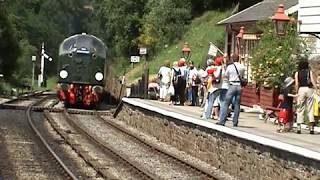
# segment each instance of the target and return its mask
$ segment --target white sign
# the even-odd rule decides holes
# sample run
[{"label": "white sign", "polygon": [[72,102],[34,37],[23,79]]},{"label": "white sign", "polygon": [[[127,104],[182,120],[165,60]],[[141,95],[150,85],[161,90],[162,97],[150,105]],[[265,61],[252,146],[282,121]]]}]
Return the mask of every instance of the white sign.
[{"label": "white sign", "polygon": [[318,0],[299,0],[299,4],[298,17],[299,22],[301,22],[299,29],[300,32],[303,33],[320,33],[320,1]]},{"label": "white sign", "polygon": [[140,56],[131,56],[131,63],[136,63],[140,62]]},{"label": "white sign", "polygon": [[218,49],[214,44],[210,43],[209,52],[208,50],[208,55],[215,56],[217,55]]},{"label": "white sign", "polygon": [[147,53],[147,48],[142,47],[142,48],[139,49],[139,54],[142,55],[146,55]]},{"label": "white sign", "polygon": [[255,34],[243,34],[243,38],[241,39],[248,40],[257,40],[260,38]]},{"label": "white sign", "polygon": [[36,61],[36,56],[32,56],[32,60],[33,62]]}]

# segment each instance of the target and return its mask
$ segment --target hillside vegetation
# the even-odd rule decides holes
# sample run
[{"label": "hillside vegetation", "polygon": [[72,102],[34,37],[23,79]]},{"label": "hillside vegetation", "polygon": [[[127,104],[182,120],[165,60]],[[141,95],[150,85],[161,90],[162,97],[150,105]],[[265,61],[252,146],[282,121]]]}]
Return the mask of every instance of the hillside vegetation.
[{"label": "hillside vegetation", "polygon": [[[58,46],[66,37],[84,32],[94,35],[102,40],[108,48],[109,62],[113,64],[112,68],[118,75],[122,69],[129,66],[129,56],[136,53],[139,46],[147,46],[152,50],[150,56],[157,56],[154,61],[160,64],[167,57],[172,61],[179,56],[179,51],[184,40],[189,42],[193,51],[193,60],[200,62],[205,56],[209,40],[217,42],[223,41],[222,32],[216,29],[215,23],[226,16],[226,13],[218,12],[205,13],[210,10],[220,11],[236,7],[240,0],[208,0],[204,1],[194,0],[128,0],[124,1],[112,0],[65,0],[61,1],[51,0],[36,0],[30,1],[22,0],[0,1],[0,72],[1,76],[0,83],[0,90],[9,85],[15,88],[21,88],[31,84],[32,65],[31,56],[38,56],[35,65],[35,78],[40,72],[40,63],[41,45],[44,41],[46,53],[52,57],[52,62],[46,62],[45,72],[47,77],[56,77],[58,60]],[[157,64],[151,65],[151,73],[155,72]],[[135,74],[132,78],[139,75]]]},{"label": "hillside vegetation", "polygon": [[[179,60],[181,54],[181,50],[184,42],[188,42],[190,46],[191,50],[191,60],[195,62],[196,66],[201,66],[206,62],[209,45],[209,42],[212,42],[216,45],[222,50],[224,46],[224,41],[225,35],[224,26],[220,26],[216,25],[217,22],[229,16],[231,11],[210,11],[199,17],[193,20],[188,29],[183,36],[183,38],[178,42],[163,48],[163,49],[159,54],[154,57],[150,58],[149,63],[150,71],[149,69],[151,79],[157,73],[161,65],[167,60],[171,62]],[[144,59],[138,64],[136,64],[134,68],[130,67],[126,76],[129,84],[130,83],[140,78],[143,72],[144,64]]]}]

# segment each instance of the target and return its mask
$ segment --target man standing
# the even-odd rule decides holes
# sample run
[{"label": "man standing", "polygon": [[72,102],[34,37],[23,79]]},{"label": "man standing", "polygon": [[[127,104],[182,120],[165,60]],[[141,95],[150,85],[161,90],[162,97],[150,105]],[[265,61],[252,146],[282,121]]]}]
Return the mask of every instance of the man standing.
[{"label": "man standing", "polygon": [[198,88],[199,82],[197,81],[198,77],[198,72],[196,68],[194,66],[194,62],[190,60],[189,65],[187,81],[187,85],[189,90],[191,90],[191,106],[194,106],[198,104],[197,102],[198,94]]},{"label": "man standing", "polygon": [[235,55],[232,56],[233,63],[227,66],[226,73],[225,71],[225,76],[228,80],[230,85],[227,91],[225,101],[222,106],[221,112],[219,120],[218,125],[222,125],[224,126],[226,121],[228,108],[233,98],[234,98],[234,106],[233,125],[234,127],[238,126],[238,121],[240,110],[240,104],[242,88],[241,85],[241,80],[239,77],[243,78],[244,76],[245,71],[245,67],[237,61],[239,61],[239,56]]},{"label": "man standing", "polygon": [[160,100],[163,101],[164,101],[167,95],[167,93],[170,83],[170,78],[171,80],[170,73],[171,75],[170,62],[168,61],[166,61],[162,67],[160,69],[158,73],[158,77],[160,80]]}]

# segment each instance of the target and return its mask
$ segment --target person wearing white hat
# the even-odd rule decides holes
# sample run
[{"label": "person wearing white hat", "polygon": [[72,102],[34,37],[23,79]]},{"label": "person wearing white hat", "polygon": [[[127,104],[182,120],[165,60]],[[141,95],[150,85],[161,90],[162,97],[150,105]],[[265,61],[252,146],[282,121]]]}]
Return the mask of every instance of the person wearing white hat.
[{"label": "person wearing white hat", "polygon": [[293,97],[297,96],[292,94],[291,93],[293,89],[294,80],[292,77],[288,77],[284,80],[284,84],[282,86],[280,94],[278,100],[279,98],[279,108],[281,109],[279,113],[278,118],[280,127],[281,128],[276,131],[278,132],[287,132],[291,130],[292,129],[293,121]]}]

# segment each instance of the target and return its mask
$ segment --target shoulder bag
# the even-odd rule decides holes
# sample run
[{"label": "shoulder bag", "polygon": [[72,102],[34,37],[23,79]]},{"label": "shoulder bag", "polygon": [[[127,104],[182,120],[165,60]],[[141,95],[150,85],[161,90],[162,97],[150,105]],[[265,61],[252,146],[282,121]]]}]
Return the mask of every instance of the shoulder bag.
[{"label": "shoulder bag", "polygon": [[248,84],[248,83],[247,79],[244,78],[240,76],[239,72],[235,64],[233,64],[235,68],[238,75],[238,77],[240,81],[241,86],[244,87]]}]

